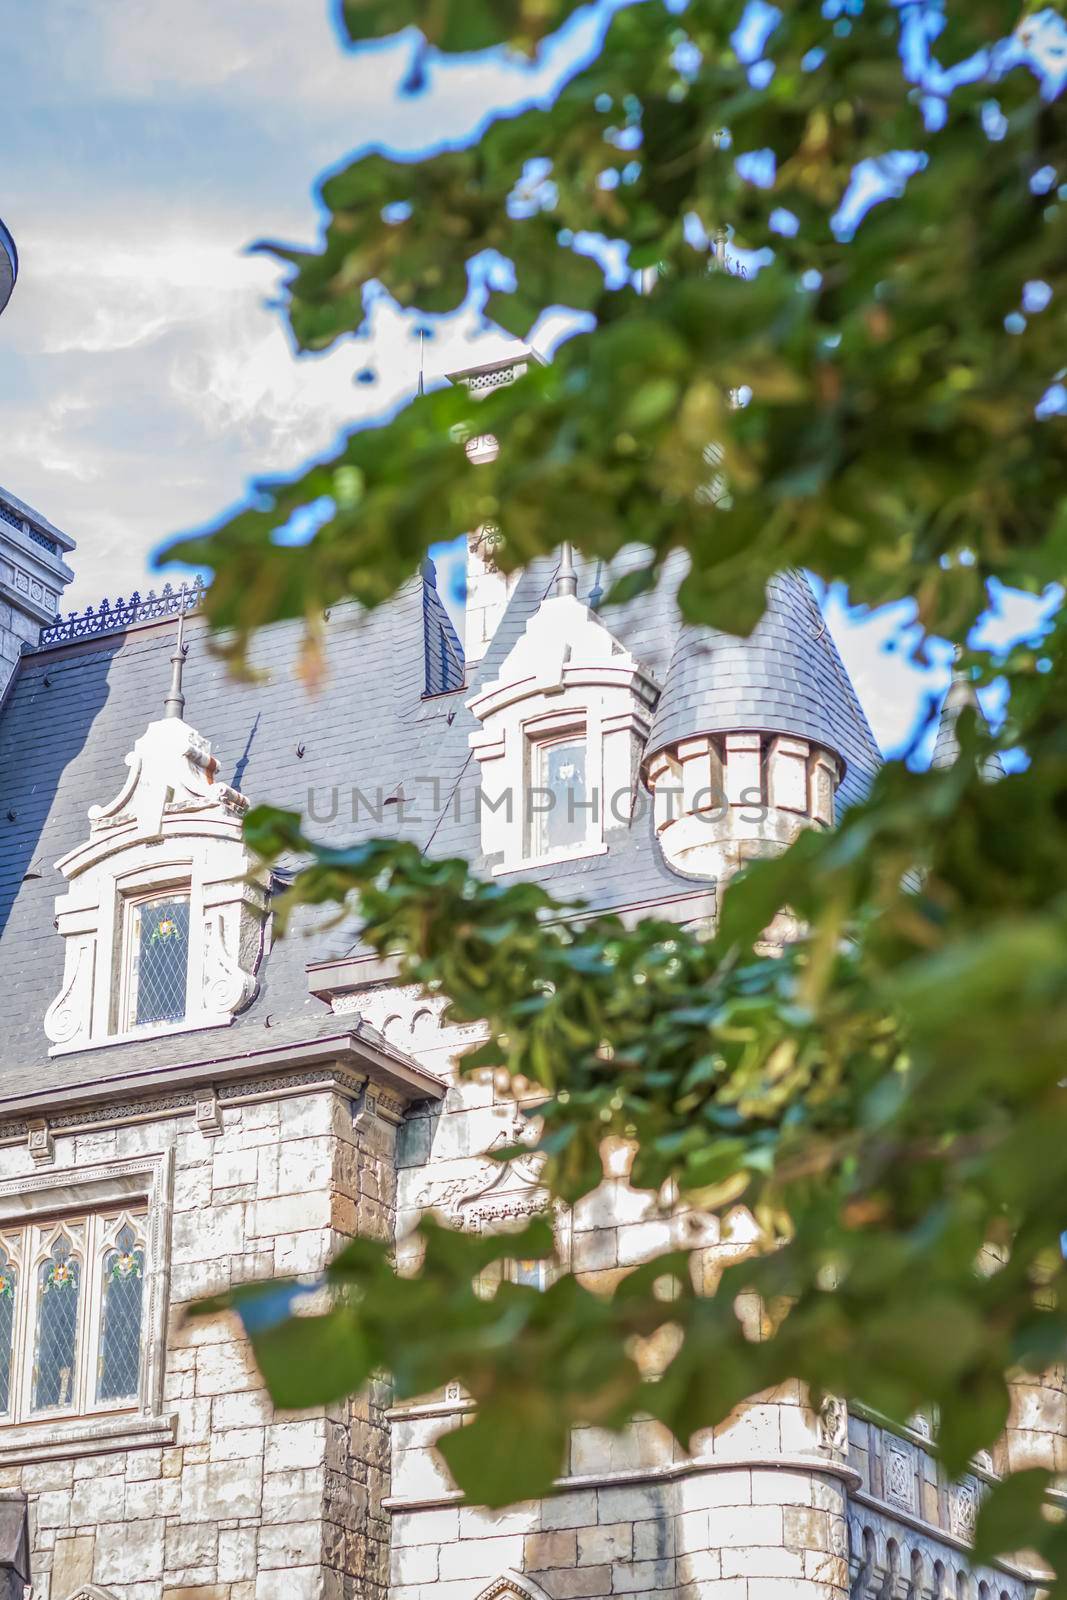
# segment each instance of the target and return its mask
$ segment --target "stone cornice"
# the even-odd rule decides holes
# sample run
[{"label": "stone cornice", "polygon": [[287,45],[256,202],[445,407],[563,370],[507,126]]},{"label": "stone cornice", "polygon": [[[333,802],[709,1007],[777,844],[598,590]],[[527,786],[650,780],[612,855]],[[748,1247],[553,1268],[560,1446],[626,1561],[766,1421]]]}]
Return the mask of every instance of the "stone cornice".
[{"label": "stone cornice", "polygon": [[[368,1079],[402,1099],[405,1104],[443,1097],[446,1086],[439,1078],[381,1042],[362,1037],[358,1026],[308,1040],[251,1047],[246,1031],[239,1029],[229,1050],[178,1065],[131,1066],[129,1070],[110,1072],[78,1084],[64,1083],[0,1097],[0,1138],[24,1136],[24,1126],[16,1132],[17,1120],[53,1113],[68,1126],[81,1108],[94,1111],[109,1108],[118,1117],[123,1103],[136,1105],[135,1115],[145,1117],[172,1110],[192,1109],[197,1086],[216,1084],[238,1088],[275,1074],[275,1093],[288,1074],[315,1067],[314,1081],[328,1086],[331,1073],[344,1075],[361,1088]],[[233,1098],[233,1094],[222,1088],[220,1098]],[[151,1109],[155,1096],[159,1111]]]}]

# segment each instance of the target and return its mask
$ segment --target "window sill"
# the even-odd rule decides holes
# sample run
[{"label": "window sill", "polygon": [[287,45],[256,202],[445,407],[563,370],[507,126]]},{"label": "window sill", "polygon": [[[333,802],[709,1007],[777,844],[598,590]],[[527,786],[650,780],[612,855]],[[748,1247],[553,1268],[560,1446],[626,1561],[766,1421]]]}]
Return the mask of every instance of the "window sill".
[{"label": "window sill", "polygon": [[18,1466],[39,1461],[76,1458],[105,1452],[167,1446],[175,1443],[177,1415],[146,1416],[128,1413],[120,1416],[99,1415],[74,1418],[50,1424],[42,1421],[0,1427],[0,1466]]},{"label": "window sill", "polygon": [[230,1025],[235,1019],[232,1013],[220,1015],[206,1015],[173,1023],[147,1025],[120,1033],[89,1039],[76,1038],[69,1043],[53,1046],[49,1051],[50,1058],[128,1043],[149,1041],[185,1033]]},{"label": "window sill", "polygon": [[608,845],[604,842],[596,842],[549,852],[541,856],[513,861],[506,860],[491,869],[494,877],[527,871],[538,871],[550,866],[599,856],[607,853]]}]

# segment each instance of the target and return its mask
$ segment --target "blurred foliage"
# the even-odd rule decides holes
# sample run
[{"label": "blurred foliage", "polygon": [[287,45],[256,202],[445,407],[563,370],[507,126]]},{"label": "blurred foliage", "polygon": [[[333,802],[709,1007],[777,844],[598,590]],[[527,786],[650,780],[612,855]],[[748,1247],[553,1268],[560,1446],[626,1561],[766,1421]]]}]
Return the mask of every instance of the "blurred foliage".
[{"label": "blurred foliage", "polygon": [[[474,258],[494,250],[514,263],[514,287],[490,297],[489,315],[522,336],[550,304],[592,312],[596,331],[569,339],[552,362],[474,404],[462,386],[428,394],[290,481],[261,483],[249,508],[175,553],[216,569],[207,609],[239,659],[250,631],[280,616],[314,618],[341,596],[377,605],[407,579],[428,545],[491,520],[503,528],[502,565],[519,566],[574,531],[585,554],[608,558],[636,539],[648,550],[648,582],[674,547],[692,558],[680,598],[688,618],[737,631],[757,620],[770,574],[803,565],[869,603],[913,594],[926,627],[964,641],[994,579],[1035,593],[1067,576],[1067,455],[1063,415],[1046,398],[1067,370],[1067,125],[1038,70],[1041,20],[998,0],[931,6],[798,4],[783,8],[758,60],[741,59],[737,0],[646,1],[616,13],[597,58],[576,70],[550,107],[499,116],[475,144],[408,163],[370,152],[326,179],[323,247],[289,252],[289,316],[299,344],[322,350],[360,326],[372,281],[403,306],[440,314],[464,303]],[[441,1446],[462,1488],[492,1505],[543,1491],[561,1464],[568,1424],[654,1415],[685,1441],[749,1395],[787,1378],[858,1397],[898,1421],[936,1406],[945,1468],[957,1474],[1005,1425],[1008,1374],[1064,1360],[1067,1332],[1061,1235],[1067,1226],[1067,662],[1060,623],[1001,662],[963,658],[976,682],[1002,673],[1012,697],[996,746],[1026,752],[1009,778],[985,781],[994,741],[964,713],[956,766],[922,774],[891,764],[832,836],[810,834],[731,885],[714,936],[648,920],[637,927],[554,904],[535,882],[478,883],[464,862],[430,859],[396,841],[329,849],[306,835],[299,817],[261,807],[246,824],[258,852],[302,863],[289,901],[359,913],[367,945],[399,958],[402,978],[448,996],[453,1021],[488,1021],[490,1040],[464,1067],[495,1067],[539,1091],[546,1183],[566,1203],[598,1186],[605,1135],[634,1142],[634,1185],[668,1189],[700,1213],[749,1207],[766,1250],[729,1268],[709,1296],[683,1253],[638,1270],[607,1298],[564,1276],[545,1294],[506,1284],[487,1298],[476,1285],[494,1257],[546,1250],[547,1235],[493,1241],[423,1224],[424,1266],[397,1278],[383,1246],[354,1240],[330,1270],[332,1304],[309,1309],[285,1286],[236,1296],[274,1394],[292,1406],[334,1399],[386,1366],[404,1397],[459,1379],[478,1402],[477,1418]],[[530,51],[572,8],[531,2],[350,4],[344,14],[354,40],[411,22],[446,52],[508,42]],[[978,1532],[985,1554],[1031,1546],[1067,1577],[1063,1527],[1041,1516],[1042,1474],[1012,1477],[989,1498]],[[761,953],[761,932],[788,906],[806,932],[777,959]],[[675,1354],[654,1379],[634,1361],[635,1343],[669,1326]],[[327,516],[307,546],[278,545],[277,530],[312,502]],[[632,274],[618,287],[583,243],[592,232],[626,254]],[[495,463],[472,468],[460,441],[475,431],[501,440]],[[728,496],[710,503],[708,444],[721,445]],[[775,1313],[758,1339],[735,1310],[754,1296]],[[713,241],[728,222],[730,258],[754,270],[713,271]],[[878,202],[862,213],[860,180],[880,183]],[[637,270],[654,269],[651,293],[637,293]]]}]

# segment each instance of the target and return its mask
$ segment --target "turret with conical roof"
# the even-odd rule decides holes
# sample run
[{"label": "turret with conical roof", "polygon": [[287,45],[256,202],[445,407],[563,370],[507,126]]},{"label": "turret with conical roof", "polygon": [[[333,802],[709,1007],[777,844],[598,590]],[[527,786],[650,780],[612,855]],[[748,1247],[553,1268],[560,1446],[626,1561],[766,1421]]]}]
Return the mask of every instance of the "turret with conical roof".
[{"label": "turret with conical roof", "polygon": [[832,826],[838,799],[847,804],[861,797],[881,760],[875,740],[805,576],[787,571],[768,584],[767,609],[750,637],[736,637],[709,628],[684,627],[675,645],[646,749],[642,770],[656,805],[656,830],[666,858],[675,869],[696,876],[723,876],[749,859],[783,850],[803,826]]}]

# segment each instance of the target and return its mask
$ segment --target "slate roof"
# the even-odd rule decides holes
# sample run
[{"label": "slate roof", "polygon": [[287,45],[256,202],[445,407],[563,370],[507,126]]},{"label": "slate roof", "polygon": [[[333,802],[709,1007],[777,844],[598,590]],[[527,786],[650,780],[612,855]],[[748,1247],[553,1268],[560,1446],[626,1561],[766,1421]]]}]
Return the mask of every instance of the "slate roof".
[{"label": "slate roof", "polygon": [[[336,843],[385,834],[407,837],[433,853],[466,856],[484,873],[476,800],[478,772],[467,741],[476,724],[464,703],[476,685],[490,681],[552,584],[557,562],[545,557],[523,571],[491,647],[464,687],[459,683],[460,647],[427,569],[374,613],[346,604],[333,608],[326,624],[326,680],[314,694],[296,676],[302,625],[288,622],[263,630],[252,645],[252,666],[267,674],[265,681],[234,682],[210,651],[205,626],[196,616],[186,621],[185,718],[211,743],[225,779],[251,798],[306,812],[316,835]],[[316,1039],[339,1021],[307,990],[307,963],[340,958],[359,949],[358,929],[352,922],[323,927],[321,913],[306,913],[262,965],[258,995],[232,1027],[105,1047],[49,1059],[41,1019],[62,982],[63,942],[54,928],[54,901],[66,888],[53,863],[87,836],[87,809],[116,795],[125,777],[124,757],[150,721],[162,714],[175,626],[165,621],[106,637],[50,647],[23,656],[0,712],[0,989],[5,998],[4,1054],[0,1068],[0,1093],[94,1082],[155,1066],[180,1072],[182,1064],[232,1054],[239,1039],[256,1052],[272,1040]],[[793,575],[771,586],[771,615],[749,644],[682,627],[674,599],[685,563],[675,558],[654,591],[599,613],[612,632],[665,688],[657,737],[696,723],[753,727],[763,717],[779,731],[814,732],[847,758],[852,795],[878,763],[877,750],[833,647],[805,581]],[[654,839],[648,798],[642,789],[636,813],[613,829],[606,854],[531,870],[559,899],[601,908],[661,907],[675,918],[710,909],[713,892],[666,866]],[[579,597],[609,590],[615,573],[643,558],[631,551],[609,571],[578,561]]]},{"label": "slate roof", "polygon": [[739,638],[704,628],[684,627],[679,631],[647,746],[646,758],[684,738],[709,733],[749,731],[794,734],[820,743],[845,760],[845,774],[839,795],[843,806],[860,799],[881,759],[874,737],[805,575],[794,571],[775,577],[768,587],[768,607],[750,638]]}]

